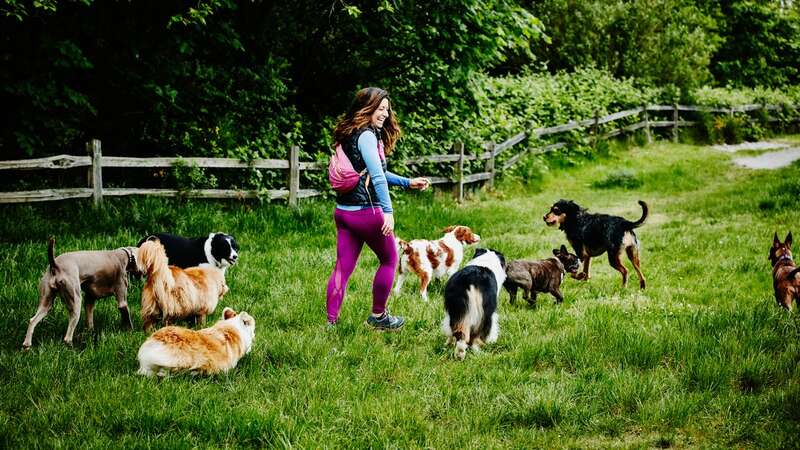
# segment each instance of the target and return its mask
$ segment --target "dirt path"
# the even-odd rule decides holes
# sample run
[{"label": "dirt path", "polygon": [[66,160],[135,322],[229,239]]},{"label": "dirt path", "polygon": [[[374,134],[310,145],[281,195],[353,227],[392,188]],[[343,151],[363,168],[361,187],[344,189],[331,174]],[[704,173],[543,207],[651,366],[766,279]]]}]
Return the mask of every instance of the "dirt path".
[{"label": "dirt path", "polygon": [[735,153],[739,151],[750,150],[777,150],[762,153],[756,156],[733,158],[734,163],[743,167],[754,169],[776,169],[790,165],[794,161],[800,159],[800,147],[796,146],[792,147],[789,144],[776,142],[747,142],[742,144],[732,145],[717,145],[712,148],[728,153]]}]

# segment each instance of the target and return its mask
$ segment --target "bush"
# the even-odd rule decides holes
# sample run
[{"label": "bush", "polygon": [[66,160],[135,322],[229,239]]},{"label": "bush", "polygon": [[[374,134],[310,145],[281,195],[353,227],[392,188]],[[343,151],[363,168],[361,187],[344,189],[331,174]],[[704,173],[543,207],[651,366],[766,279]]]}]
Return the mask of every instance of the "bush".
[{"label": "bush", "polygon": [[593,182],[591,187],[598,189],[612,189],[617,188],[627,190],[640,188],[645,183],[637,175],[636,173],[628,170],[620,170],[622,171],[617,171],[610,174],[603,180]]},{"label": "bush", "polygon": [[537,57],[546,62],[550,71],[569,70],[592,66],[604,69],[618,77],[633,77],[656,86],[673,85],[685,91],[702,85],[710,79],[709,62],[720,42],[714,18],[704,12],[694,1],[680,0],[591,0],[586,1],[558,0],[529,1],[532,12],[544,22],[546,32],[552,37],[552,44],[536,46]]}]

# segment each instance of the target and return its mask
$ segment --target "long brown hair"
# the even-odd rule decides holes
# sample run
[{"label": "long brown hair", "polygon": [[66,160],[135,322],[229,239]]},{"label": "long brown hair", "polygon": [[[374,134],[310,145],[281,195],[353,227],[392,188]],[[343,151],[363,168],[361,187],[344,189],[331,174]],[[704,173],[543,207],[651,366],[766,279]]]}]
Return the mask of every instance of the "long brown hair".
[{"label": "long brown hair", "polygon": [[[383,99],[388,99],[388,91],[374,87],[368,87],[357,92],[347,113],[340,117],[333,133],[334,145],[345,142],[356,131],[371,126],[371,116],[378,108]],[[386,155],[391,154],[397,141],[402,134],[390,102],[388,116],[385,120],[379,137],[384,142],[384,151]]]}]

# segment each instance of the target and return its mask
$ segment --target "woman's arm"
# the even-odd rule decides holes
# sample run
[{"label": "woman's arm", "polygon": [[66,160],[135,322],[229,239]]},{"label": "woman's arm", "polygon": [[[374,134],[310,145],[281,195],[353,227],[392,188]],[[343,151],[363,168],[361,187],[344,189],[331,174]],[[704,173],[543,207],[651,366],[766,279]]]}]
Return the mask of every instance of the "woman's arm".
[{"label": "woman's arm", "polygon": [[387,170],[385,173],[389,186],[399,186],[403,188],[410,188],[411,181],[409,178],[403,177]]},{"label": "woman's arm", "polygon": [[377,138],[371,130],[366,130],[359,136],[358,143],[358,148],[366,165],[369,174],[377,195],[377,200],[383,212],[389,214],[393,213],[391,201],[389,194],[387,178],[382,168],[381,161],[378,152]]}]

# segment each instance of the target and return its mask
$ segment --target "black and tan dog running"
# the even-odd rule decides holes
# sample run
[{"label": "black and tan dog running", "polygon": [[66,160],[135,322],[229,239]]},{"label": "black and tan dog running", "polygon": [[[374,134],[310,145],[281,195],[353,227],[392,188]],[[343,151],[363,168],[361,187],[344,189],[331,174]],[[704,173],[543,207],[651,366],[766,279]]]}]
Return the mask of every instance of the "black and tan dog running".
[{"label": "black and tan dog running", "polygon": [[640,268],[639,251],[639,241],[633,230],[643,224],[648,214],[648,205],[642,201],[638,201],[642,208],[643,214],[639,220],[632,222],[621,217],[604,214],[592,214],[572,201],[562,199],[552,205],[549,211],[544,217],[545,222],[549,227],[558,224],[559,228],[564,231],[568,240],[583,263],[583,272],[572,277],[581,280],[588,280],[590,276],[590,259],[607,252],[610,265],[622,274],[622,280],[623,288],[627,283],[628,271],[622,263],[623,250],[631,261],[640,281],[640,288],[644,289],[647,284]]}]

